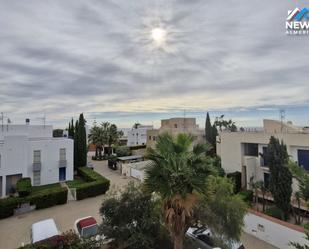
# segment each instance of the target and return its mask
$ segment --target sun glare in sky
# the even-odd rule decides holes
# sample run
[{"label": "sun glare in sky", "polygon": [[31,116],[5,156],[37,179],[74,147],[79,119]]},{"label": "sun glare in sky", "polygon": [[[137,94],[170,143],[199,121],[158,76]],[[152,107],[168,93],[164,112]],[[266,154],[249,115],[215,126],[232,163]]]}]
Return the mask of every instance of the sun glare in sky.
[{"label": "sun glare in sky", "polygon": [[160,47],[161,46],[163,46],[166,40],[167,31],[165,29],[157,27],[158,28],[153,28],[151,31],[151,37],[156,45]]}]

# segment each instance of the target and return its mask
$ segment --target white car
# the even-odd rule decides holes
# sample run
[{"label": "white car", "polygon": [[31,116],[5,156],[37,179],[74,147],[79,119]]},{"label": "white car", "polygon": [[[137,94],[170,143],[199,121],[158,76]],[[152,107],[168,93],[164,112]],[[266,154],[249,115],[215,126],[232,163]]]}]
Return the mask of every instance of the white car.
[{"label": "white car", "polygon": [[32,224],[31,231],[31,243],[35,243],[42,242],[49,239],[55,238],[57,239],[60,235],[60,234],[59,230],[58,230],[54,220],[52,219],[46,219]]},{"label": "white car", "polygon": [[[191,238],[193,241],[196,247],[196,249],[221,249],[220,247],[216,247],[214,240],[212,239],[213,235],[210,229],[203,227],[202,228],[190,227],[187,231],[186,233],[187,237]],[[228,244],[230,249],[245,249],[245,248],[240,242],[234,241],[227,241],[226,244]]]}]

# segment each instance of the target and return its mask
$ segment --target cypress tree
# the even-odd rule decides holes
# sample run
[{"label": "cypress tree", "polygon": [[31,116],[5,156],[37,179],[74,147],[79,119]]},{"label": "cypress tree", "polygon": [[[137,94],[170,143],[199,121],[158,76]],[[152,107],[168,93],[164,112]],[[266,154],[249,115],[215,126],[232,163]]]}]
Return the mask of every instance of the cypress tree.
[{"label": "cypress tree", "polygon": [[75,125],[74,129],[75,127],[74,136],[74,167],[75,169],[80,165],[79,160],[80,162],[79,157],[79,153],[78,146],[79,148],[78,143],[79,139],[78,135],[79,135],[78,131],[79,123],[78,125],[78,121],[77,119]]},{"label": "cypress tree", "polygon": [[87,142],[85,125],[86,121],[84,118],[83,113],[81,113],[79,117],[78,128],[78,150],[79,156],[78,163],[78,167],[81,167],[86,166],[87,162]]},{"label": "cypress tree", "polygon": [[272,136],[268,145],[266,157],[271,175],[270,182],[270,190],[274,198],[274,202],[278,208],[282,210],[284,215],[283,219],[288,219],[289,215],[290,207],[291,207],[290,203],[292,192],[292,175],[288,168],[288,163],[289,157],[287,151],[286,145],[284,145],[282,141],[281,144],[278,139]]},{"label": "cypress tree", "polygon": [[205,130],[206,142],[212,145],[213,145],[212,132],[212,127],[208,111],[207,113],[205,125]]}]

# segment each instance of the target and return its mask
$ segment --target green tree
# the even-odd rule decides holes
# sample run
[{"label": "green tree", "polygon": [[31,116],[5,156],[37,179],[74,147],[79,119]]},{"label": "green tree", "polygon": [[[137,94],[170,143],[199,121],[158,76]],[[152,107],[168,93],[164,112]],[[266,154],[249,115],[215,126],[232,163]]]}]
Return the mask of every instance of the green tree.
[{"label": "green tree", "polygon": [[104,141],[102,128],[96,125],[96,123],[94,123],[94,124],[90,131],[89,138],[89,142],[94,144],[96,149],[95,154],[96,158],[98,158],[98,156],[101,160],[102,156],[102,153]]},{"label": "green tree", "polygon": [[79,160],[78,143],[79,138],[78,127],[79,125],[78,120],[76,120],[74,128],[74,168],[76,169],[80,163],[79,164]]},{"label": "green tree", "polygon": [[234,194],[234,185],[231,179],[224,177],[219,177],[209,176],[207,183],[207,194],[200,196],[200,201],[195,209],[195,215],[196,223],[201,223],[210,228],[214,234],[215,239],[224,247],[231,248],[231,245],[228,244],[229,241],[239,241],[244,223],[243,218],[246,213],[247,207],[246,205],[239,196]]},{"label": "green tree", "polygon": [[292,175],[288,167],[289,157],[287,151],[286,146],[276,138],[272,136],[270,139],[267,149],[267,155],[266,155],[271,175],[270,184],[270,192],[272,193],[276,206],[283,211],[285,217],[281,217],[286,220],[289,216],[290,207],[291,207],[290,203],[292,191]]},{"label": "green tree", "polygon": [[73,118],[72,118],[69,124],[68,131],[68,137],[74,139],[74,135],[75,131],[74,121]]},{"label": "green tree", "polygon": [[86,131],[85,127],[86,121],[84,118],[83,113],[81,113],[79,117],[78,128],[77,130],[78,134],[78,139],[77,144],[78,148],[77,150],[78,156],[78,160],[77,167],[81,167],[86,166],[87,162],[87,144]]},{"label": "green tree", "polygon": [[167,133],[158,137],[155,149],[149,148],[147,154],[147,158],[153,162],[146,171],[145,188],[149,193],[156,192],[162,200],[164,222],[169,232],[174,244],[174,249],[182,249],[185,233],[193,220],[193,209],[197,202],[198,193],[203,193],[206,187],[207,177],[216,171],[208,162],[205,153],[205,144],[199,144],[192,147],[193,137],[187,134],[180,134],[175,138],[171,135]]},{"label": "green tree", "polygon": [[159,216],[156,211],[154,202],[149,194],[145,194],[140,188],[131,183],[121,192],[116,191],[110,195],[108,199],[103,202],[100,211],[103,221],[99,230],[108,238],[112,238],[113,240],[111,248],[125,249],[133,249],[156,248],[157,242],[158,244],[161,225]]},{"label": "green tree", "polygon": [[206,142],[208,142],[208,143],[213,145],[212,142],[213,144],[212,133],[212,127],[208,111],[207,113],[205,125],[205,130]]},{"label": "green tree", "polygon": [[224,131],[224,130],[232,132],[236,132],[237,131],[237,127],[233,121],[231,119],[227,120],[224,119],[224,115],[220,115],[222,116],[216,117],[216,119],[214,123],[215,126],[219,128],[220,132]]}]

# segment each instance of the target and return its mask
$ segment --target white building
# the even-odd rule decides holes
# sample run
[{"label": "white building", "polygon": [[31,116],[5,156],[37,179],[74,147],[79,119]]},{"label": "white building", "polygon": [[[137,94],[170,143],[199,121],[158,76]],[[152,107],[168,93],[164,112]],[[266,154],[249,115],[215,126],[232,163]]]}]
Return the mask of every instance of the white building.
[{"label": "white building", "polygon": [[16,186],[16,182],[22,177],[30,177],[33,185],[42,185],[54,183],[67,180],[73,180],[73,140],[64,137],[62,138],[53,138],[52,135],[53,127],[49,125],[30,125],[28,120],[28,123],[21,125],[10,124],[8,125],[0,126],[0,197],[4,197],[14,190]]},{"label": "white building", "polygon": [[137,124],[132,127],[132,129],[127,132],[127,145],[129,146],[142,145],[146,145],[147,141],[147,130],[149,130],[153,129],[153,126],[151,125],[145,125]]},{"label": "white building", "polygon": [[[217,138],[217,154],[221,156],[221,160],[222,168],[228,173],[238,171],[242,173],[242,188],[250,188],[250,181],[264,181],[265,186],[269,184],[270,174],[268,166],[263,156],[265,154],[270,137],[273,136],[281,140],[286,144],[288,153],[293,161],[309,170],[309,128],[293,126],[291,122],[285,123],[274,120],[264,120],[263,129],[259,131],[255,130],[248,131],[244,130],[239,132],[221,132]],[[297,190],[297,185],[294,181],[293,190]]]}]

